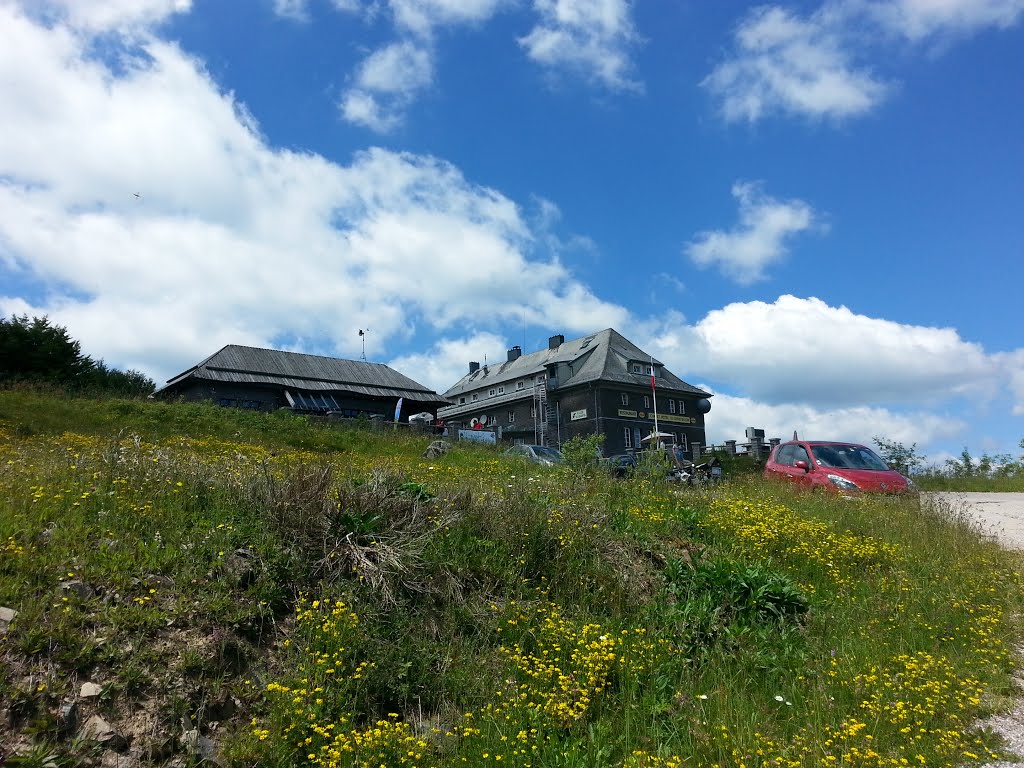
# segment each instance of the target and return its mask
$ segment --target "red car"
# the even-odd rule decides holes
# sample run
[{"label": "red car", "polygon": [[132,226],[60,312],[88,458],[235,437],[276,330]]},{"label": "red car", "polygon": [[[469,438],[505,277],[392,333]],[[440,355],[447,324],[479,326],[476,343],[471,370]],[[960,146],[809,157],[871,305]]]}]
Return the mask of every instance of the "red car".
[{"label": "red car", "polygon": [[773,450],[766,463],[764,471],[765,477],[782,478],[811,489],[830,490],[848,494],[862,492],[891,493],[905,493],[912,489],[911,481],[896,471],[889,468],[881,458],[866,446],[850,443],[799,440],[780,444]]}]

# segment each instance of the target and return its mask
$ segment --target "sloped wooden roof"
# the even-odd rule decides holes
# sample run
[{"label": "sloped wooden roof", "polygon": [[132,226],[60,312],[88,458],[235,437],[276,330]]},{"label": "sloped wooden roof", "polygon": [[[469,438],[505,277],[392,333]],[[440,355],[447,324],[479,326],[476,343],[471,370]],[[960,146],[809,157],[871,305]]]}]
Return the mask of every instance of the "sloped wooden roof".
[{"label": "sloped wooden roof", "polygon": [[379,398],[401,398],[426,404],[444,405],[448,403],[442,396],[384,364],[237,345],[227,345],[195,366],[170,379],[156,394],[171,394],[185,384],[194,381],[271,385],[313,392],[340,392]]}]

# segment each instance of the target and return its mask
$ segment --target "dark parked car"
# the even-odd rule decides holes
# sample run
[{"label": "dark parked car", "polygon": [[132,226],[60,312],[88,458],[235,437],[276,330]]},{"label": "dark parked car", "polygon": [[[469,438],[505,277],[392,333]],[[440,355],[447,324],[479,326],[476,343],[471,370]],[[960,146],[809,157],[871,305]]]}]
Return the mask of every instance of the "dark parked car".
[{"label": "dark parked car", "polygon": [[602,460],[603,465],[616,477],[626,477],[636,468],[638,463],[635,455],[626,453],[613,455]]},{"label": "dark parked car", "polygon": [[541,465],[550,466],[561,464],[564,460],[562,453],[558,449],[540,445],[520,444],[512,447],[506,451],[506,455],[519,456]]},{"label": "dark parked car", "polygon": [[777,445],[767,460],[764,471],[766,477],[781,478],[811,489],[818,489],[850,494],[862,492],[905,493],[913,487],[910,480],[891,468],[869,448],[860,444],[820,441],[793,441]]}]

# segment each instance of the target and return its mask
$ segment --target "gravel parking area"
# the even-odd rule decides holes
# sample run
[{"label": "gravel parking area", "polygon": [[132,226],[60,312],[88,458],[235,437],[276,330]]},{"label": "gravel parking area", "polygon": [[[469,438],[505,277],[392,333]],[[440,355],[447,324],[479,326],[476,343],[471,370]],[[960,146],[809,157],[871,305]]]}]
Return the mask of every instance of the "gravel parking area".
[{"label": "gravel parking area", "polygon": [[[961,493],[934,493],[922,494],[922,498],[929,497],[935,499],[937,504],[947,505],[956,512],[962,512],[976,521],[982,531],[996,539],[1007,549],[1024,550],[1024,493]],[[1005,738],[1010,752],[1024,756],[1024,700],[1018,700],[1013,709],[1008,712],[992,717],[981,723]],[[982,768],[1024,768],[1024,762],[989,763]],[[1024,679],[1018,678],[1018,684],[1024,686]]]},{"label": "gravel parking area", "polygon": [[947,505],[955,511],[962,511],[977,522],[983,532],[995,538],[1007,549],[1024,550],[1024,493],[1014,493],[944,492],[922,494],[922,498],[930,498]]}]

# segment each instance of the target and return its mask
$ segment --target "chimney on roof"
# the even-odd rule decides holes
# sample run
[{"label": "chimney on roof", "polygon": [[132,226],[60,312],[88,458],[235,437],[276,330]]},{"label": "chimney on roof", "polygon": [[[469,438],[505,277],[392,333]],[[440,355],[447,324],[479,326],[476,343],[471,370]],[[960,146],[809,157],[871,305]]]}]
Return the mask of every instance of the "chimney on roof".
[{"label": "chimney on roof", "polygon": [[511,362],[519,358],[522,354],[522,349],[518,344],[508,350],[507,355],[507,361]]},{"label": "chimney on roof", "polygon": [[555,350],[559,348],[561,344],[565,343],[565,338],[563,334],[560,334],[549,337],[549,350]]},{"label": "chimney on roof", "polygon": [[479,362],[469,362],[469,373],[471,374],[476,372],[479,370],[480,366]]}]

